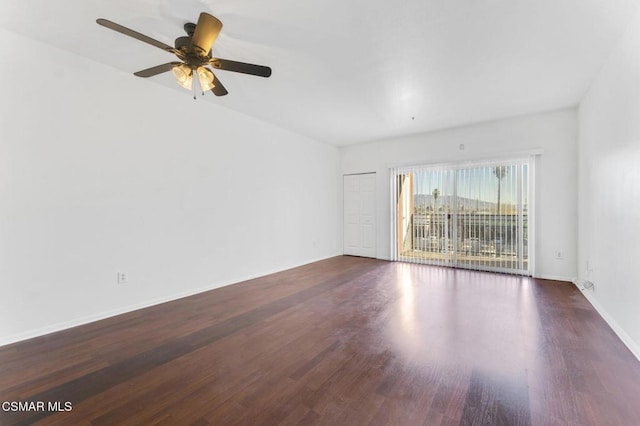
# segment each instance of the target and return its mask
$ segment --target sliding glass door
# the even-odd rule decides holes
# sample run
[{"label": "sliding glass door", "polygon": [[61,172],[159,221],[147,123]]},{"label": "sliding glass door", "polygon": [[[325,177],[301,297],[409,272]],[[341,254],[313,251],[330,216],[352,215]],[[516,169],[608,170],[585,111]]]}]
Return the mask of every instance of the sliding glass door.
[{"label": "sliding glass door", "polygon": [[505,161],[397,168],[392,170],[393,237],[392,252],[396,260],[530,275],[529,242],[530,219],[529,214],[531,161],[527,158]]}]

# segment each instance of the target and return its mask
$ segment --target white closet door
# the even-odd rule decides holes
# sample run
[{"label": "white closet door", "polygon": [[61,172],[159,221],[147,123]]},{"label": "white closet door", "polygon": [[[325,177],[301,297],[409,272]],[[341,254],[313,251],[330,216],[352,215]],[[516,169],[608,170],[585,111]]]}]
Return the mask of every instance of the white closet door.
[{"label": "white closet door", "polygon": [[344,213],[343,217],[344,223],[344,254],[376,258],[376,235],[375,212],[375,183],[376,177],[375,173],[367,173],[369,174],[345,175],[343,183],[344,205]]}]

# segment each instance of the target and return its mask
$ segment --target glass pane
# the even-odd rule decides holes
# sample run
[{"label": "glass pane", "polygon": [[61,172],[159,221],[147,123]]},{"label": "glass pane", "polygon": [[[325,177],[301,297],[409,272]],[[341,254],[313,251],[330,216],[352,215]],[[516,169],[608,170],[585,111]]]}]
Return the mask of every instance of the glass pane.
[{"label": "glass pane", "polygon": [[[438,264],[446,264],[450,262],[452,249],[451,238],[452,229],[451,225],[453,194],[453,173],[449,170],[432,169],[413,172],[410,179],[411,183],[411,197],[400,195],[398,201],[402,206],[402,211],[410,210],[410,217],[406,223],[410,224],[411,232],[405,234],[398,246],[399,255],[404,258]],[[409,191],[406,186],[403,192],[399,190],[399,194],[405,194]]]},{"label": "glass pane", "polygon": [[519,269],[518,248],[519,201],[518,186],[518,165],[512,164],[462,169],[457,171],[458,200],[457,229],[458,264],[462,266],[471,266],[482,269]]}]

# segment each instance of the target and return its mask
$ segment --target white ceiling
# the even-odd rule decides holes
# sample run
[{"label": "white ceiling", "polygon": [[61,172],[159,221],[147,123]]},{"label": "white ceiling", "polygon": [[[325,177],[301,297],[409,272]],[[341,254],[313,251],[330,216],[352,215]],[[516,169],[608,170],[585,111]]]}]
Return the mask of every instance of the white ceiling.
[{"label": "white ceiling", "polygon": [[[184,0],[5,0],[0,3],[0,26],[130,73],[174,59],[163,51],[97,25],[95,18],[106,18],[171,45],[176,37],[184,35],[182,27],[186,21],[196,21],[200,11],[208,11],[225,24],[213,50],[213,56],[271,66],[274,74],[268,79],[218,71],[218,76],[230,93],[225,97],[207,96],[207,100],[327,143],[343,145],[457,126],[476,122],[573,106],[577,104],[618,40],[638,6],[638,0],[306,0]],[[138,83],[162,85],[180,91],[169,73]]]}]

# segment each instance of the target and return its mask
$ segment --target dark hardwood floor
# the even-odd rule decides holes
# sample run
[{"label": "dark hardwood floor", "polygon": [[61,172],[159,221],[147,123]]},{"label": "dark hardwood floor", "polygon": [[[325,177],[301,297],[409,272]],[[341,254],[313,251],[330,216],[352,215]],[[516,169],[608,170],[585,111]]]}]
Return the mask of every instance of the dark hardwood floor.
[{"label": "dark hardwood floor", "polygon": [[39,410],[26,412],[0,411],[0,424],[164,424],[168,425],[205,424],[258,424],[527,425],[640,425],[640,364],[572,284],[512,276],[381,261],[354,257],[338,257],[1,348],[0,349],[0,403],[16,401],[71,404],[72,411]]}]

